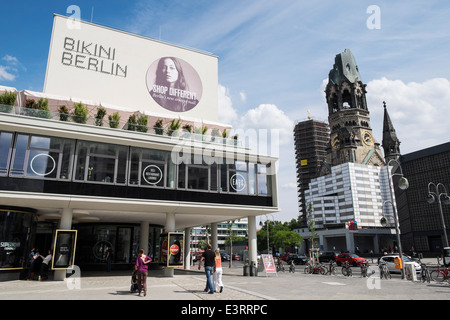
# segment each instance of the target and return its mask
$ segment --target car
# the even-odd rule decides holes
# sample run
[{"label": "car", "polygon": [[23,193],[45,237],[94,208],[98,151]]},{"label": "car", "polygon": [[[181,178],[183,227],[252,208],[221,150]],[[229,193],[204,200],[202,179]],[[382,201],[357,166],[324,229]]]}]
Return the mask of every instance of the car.
[{"label": "car", "polygon": [[220,253],[221,257],[221,260],[224,261],[230,261],[230,255],[228,253],[222,252]]},{"label": "car", "polygon": [[232,260],[235,260],[240,261],[240,255],[239,255],[235,253],[233,254],[232,255]]},{"label": "car", "polygon": [[306,255],[302,255],[292,254],[286,260],[286,261],[288,264],[293,260],[295,265],[301,265],[306,264],[309,260],[309,259]]},{"label": "car", "polygon": [[279,255],[279,258],[282,260],[286,261],[289,255],[289,253],[283,253]]},{"label": "car", "polygon": [[362,263],[368,263],[368,261],[364,258],[360,257],[357,255],[353,253],[342,253],[344,254],[339,254],[336,259],[336,262],[338,266],[340,266],[346,261],[348,261],[350,265],[354,266],[358,266]]},{"label": "car", "polygon": [[324,251],[326,252],[321,252],[319,256],[319,261],[321,262],[325,262],[336,261],[336,257],[340,254],[338,252],[330,251]]},{"label": "car", "polygon": [[[384,262],[388,268],[389,271],[393,273],[401,273],[401,269],[396,269],[395,264],[394,258],[398,257],[398,254],[392,254],[390,255],[385,255],[379,258],[378,261],[379,264]],[[404,264],[408,262],[414,263],[414,267],[417,273],[421,271],[421,267],[420,264],[415,261],[412,260],[408,257],[404,255],[402,256],[403,262]]]}]

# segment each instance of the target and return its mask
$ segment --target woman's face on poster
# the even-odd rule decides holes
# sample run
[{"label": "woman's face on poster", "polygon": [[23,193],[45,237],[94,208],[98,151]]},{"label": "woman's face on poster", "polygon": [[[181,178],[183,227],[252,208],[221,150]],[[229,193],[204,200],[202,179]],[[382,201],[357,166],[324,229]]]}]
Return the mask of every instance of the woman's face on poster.
[{"label": "woman's face on poster", "polygon": [[164,63],[162,69],[162,73],[164,77],[164,80],[169,83],[173,83],[177,81],[178,77],[178,71],[172,59],[166,58],[164,61]]}]

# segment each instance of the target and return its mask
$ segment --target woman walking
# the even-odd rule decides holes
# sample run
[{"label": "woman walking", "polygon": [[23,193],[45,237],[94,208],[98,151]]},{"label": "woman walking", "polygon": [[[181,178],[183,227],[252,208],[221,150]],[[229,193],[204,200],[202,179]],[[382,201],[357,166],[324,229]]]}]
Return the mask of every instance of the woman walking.
[{"label": "woman walking", "polygon": [[137,259],[135,268],[137,272],[138,290],[138,296],[142,295],[141,294],[142,288],[144,291],[144,296],[146,296],[147,290],[148,263],[152,262],[152,259],[148,256],[146,256],[143,249],[140,249],[138,258]]},{"label": "woman walking", "polygon": [[[215,250],[215,259],[216,269],[214,275],[214,287],[217,292],[218,289],[221,294],[223,290],[222,275],[223,272],[221,264],[221,256],[219,250]],[[220,286],[220,290],[219,288]]]}]

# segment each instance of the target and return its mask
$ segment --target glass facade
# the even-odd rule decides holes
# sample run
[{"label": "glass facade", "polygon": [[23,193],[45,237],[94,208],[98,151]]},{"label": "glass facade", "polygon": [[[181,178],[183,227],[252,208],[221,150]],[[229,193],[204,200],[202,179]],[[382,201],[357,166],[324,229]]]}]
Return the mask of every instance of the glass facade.
[{"label": "glass facade", "polygon": [[27,262],[25,260],[29,237],[30,237],[33,213],[11,209],[4,209],[0,208],[0,269],[10,269],[21,268],[25,266]]},{"label": "glass facade", "polygon": [[55,137],[47,137],[20,133],[0,132],[0,176],[76,182],[149,188],[160,188],[165,189],[258,196],[271,196],[271,187],[266,165],[233,159],[223,159],[223,163],[210,162],[207,158],[192,154],[190,160],[183,162],[172,158],[177,156],[168,151],[149,149]]}]

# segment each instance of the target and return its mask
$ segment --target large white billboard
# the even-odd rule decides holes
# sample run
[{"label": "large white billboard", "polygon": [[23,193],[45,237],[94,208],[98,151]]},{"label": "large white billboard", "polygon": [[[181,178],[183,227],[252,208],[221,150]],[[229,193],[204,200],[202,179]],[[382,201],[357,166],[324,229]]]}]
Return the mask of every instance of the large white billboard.
[{"label": "large white billboard", "polygon": [[218,115],[218,58],[212,55],[188,49],[82,21],[74,23],[73,19],[55,14],[44,88],[45,93],[67,96],[73,98],[90,100],[100,104],[116,105],[134,111],[143,111],[147,113],[165,114],[169,117],[183,116],[216,122]]}]

